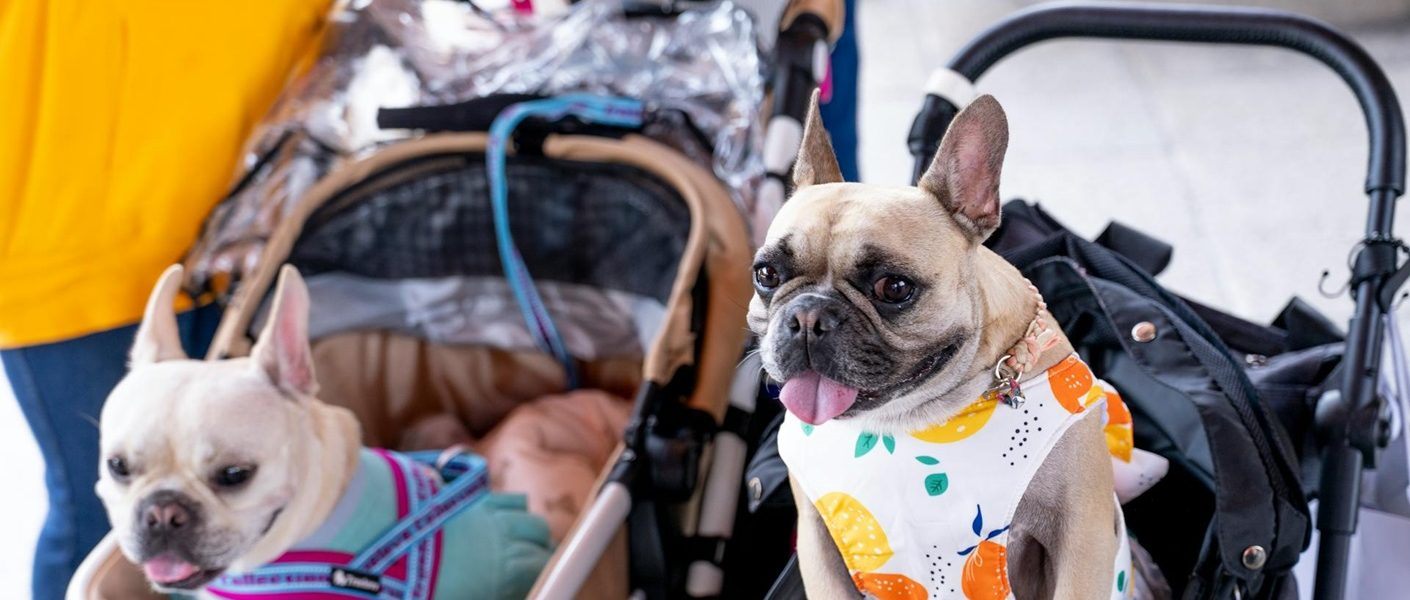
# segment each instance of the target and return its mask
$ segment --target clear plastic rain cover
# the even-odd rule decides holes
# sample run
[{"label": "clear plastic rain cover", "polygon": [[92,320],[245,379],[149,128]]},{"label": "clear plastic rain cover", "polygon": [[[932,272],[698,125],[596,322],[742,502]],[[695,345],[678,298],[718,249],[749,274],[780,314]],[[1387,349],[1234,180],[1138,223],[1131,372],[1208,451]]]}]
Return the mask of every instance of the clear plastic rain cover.
[{"label": "clear plastic rain cover", "polygon": [[749,14],[727,1],[670,17],[628,17],[617,0],[584,0],[557,17],[520,15],[509,10],[490,11],[471,3],[448,0],[354,0],[332,18],[332,29],[323,55],[309,71],[293,83],[249,142],[244,176],[233,195],[215,209],[188,262],[198,283],[226,274],[236,277],[253,269],[266,240],[285,213],[318,179],[343,162],[364,157],[386,144],[418,135],[414,131],[380,129],[376,122],[378,109],[450,104],[497,93],[555,94],[585,92],[635,97],[647,102],[649,117],[644,132],[714,171],[746,212],[762,176],[760,111],[764,93],[764,69]]}]

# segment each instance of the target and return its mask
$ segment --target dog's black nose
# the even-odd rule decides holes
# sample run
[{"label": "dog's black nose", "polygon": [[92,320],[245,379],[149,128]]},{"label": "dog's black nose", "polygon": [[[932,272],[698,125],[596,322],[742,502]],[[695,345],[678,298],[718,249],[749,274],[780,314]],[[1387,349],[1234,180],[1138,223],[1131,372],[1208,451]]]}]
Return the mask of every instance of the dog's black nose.
[{"label": "dog's black nose", "polygon": [[818,339],[835,330],[846,320],[846,314],[839,301],[817,296],[806,296],[793,302],[785,316],[785,322],[790,333],[795,336],[805,335],[814,339]]}]

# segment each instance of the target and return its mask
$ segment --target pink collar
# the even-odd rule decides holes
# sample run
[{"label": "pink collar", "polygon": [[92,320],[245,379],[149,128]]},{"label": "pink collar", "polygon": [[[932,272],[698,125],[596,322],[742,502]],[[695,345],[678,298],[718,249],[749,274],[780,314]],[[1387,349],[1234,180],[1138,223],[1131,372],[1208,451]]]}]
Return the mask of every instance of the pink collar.
[{"label": "pink collar", "polygon": [[1038,289],[1025,279],[1028,287],[1036,299],[1035,313],[1024,334],[996,363],[993,370],[994,383],[986,395],[1016,408],[1025,400],[1019,382],[1037,363],[1042,354],[1059,343],[1057,332],[1049,327],[1043,316],[1046,305]]}]

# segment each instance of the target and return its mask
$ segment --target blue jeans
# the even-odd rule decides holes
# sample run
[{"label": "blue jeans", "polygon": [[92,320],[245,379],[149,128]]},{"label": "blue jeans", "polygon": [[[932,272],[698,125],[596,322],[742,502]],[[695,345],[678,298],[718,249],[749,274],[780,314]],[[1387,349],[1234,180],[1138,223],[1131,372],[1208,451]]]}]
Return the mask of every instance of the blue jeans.
[{"label": "blue jeans", "polygon": [[[107,395],[125,373],[127,358],[137,326],[133,325],[60,342],[0,351],[0,361],[45,461],[49,508],[36,548],[33,568],[32,591],[34,600],[61,600],[74,570],[110,528],[104,510],[94,492],[99,462],[99,439],[98,418]],[[184,348],[194,357],[202,356],[212,337],[219,318],[219,310],[211,306],[178,315]]]},{"label": "blue jeans", "polygon": [[829,133],[839,165],[845,180],[853,182],[860,181],[858,153],[859,138],[858,133],[858,91],[859,53],[855,23],[855,0],[845,0],[846,15],[844,32],[834,46],[831,57],[832,94],[830,100],[820,107],[821,116]]}]

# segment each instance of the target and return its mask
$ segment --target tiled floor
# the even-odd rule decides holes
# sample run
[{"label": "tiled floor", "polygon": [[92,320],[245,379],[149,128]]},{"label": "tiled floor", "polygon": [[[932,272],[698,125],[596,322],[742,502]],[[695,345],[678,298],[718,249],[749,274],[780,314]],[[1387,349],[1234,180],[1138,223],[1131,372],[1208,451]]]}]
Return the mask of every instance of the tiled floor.
[{"label": "tiled floor", "polygon": [[[1010,113],[1012,137],[1002,190],[1005,197],[1036,198],[1079,233],[1094,235],[1111,219],[1119,219],[1175,244],[1175,258],[1163,281],[1173,289],[1255,320],[1269,319],[1292,295],[1302,296],[1341,321],[1350,313],[1347,298],[1325,299],[1317,293],[1318,276],[1325,267],[1342,277],[1347,251],[1361,235],[1365,203],[1360,191],[1364,174],[1366,133],[1352,96],[1331,73],[1309,59],[1281,50],[1060,41],[1034,47],[1002,63],[979,87],[997,97]],[[907,182],[911,165],[904,139],[930,69],[941,65],[960,44],[989,24],[1027,3],[1010,0],[862,0],[859,29],[863,52],[863,170],[868,182],[899,184]],[[8,390],[0,385],[0,452],[7,489],[0,502],[0,598],[25,597],[28,587],[28,554],[44,510],[39,459]],[[1410,23],[1391,23],[1352,31],[1410,97]]]}]

